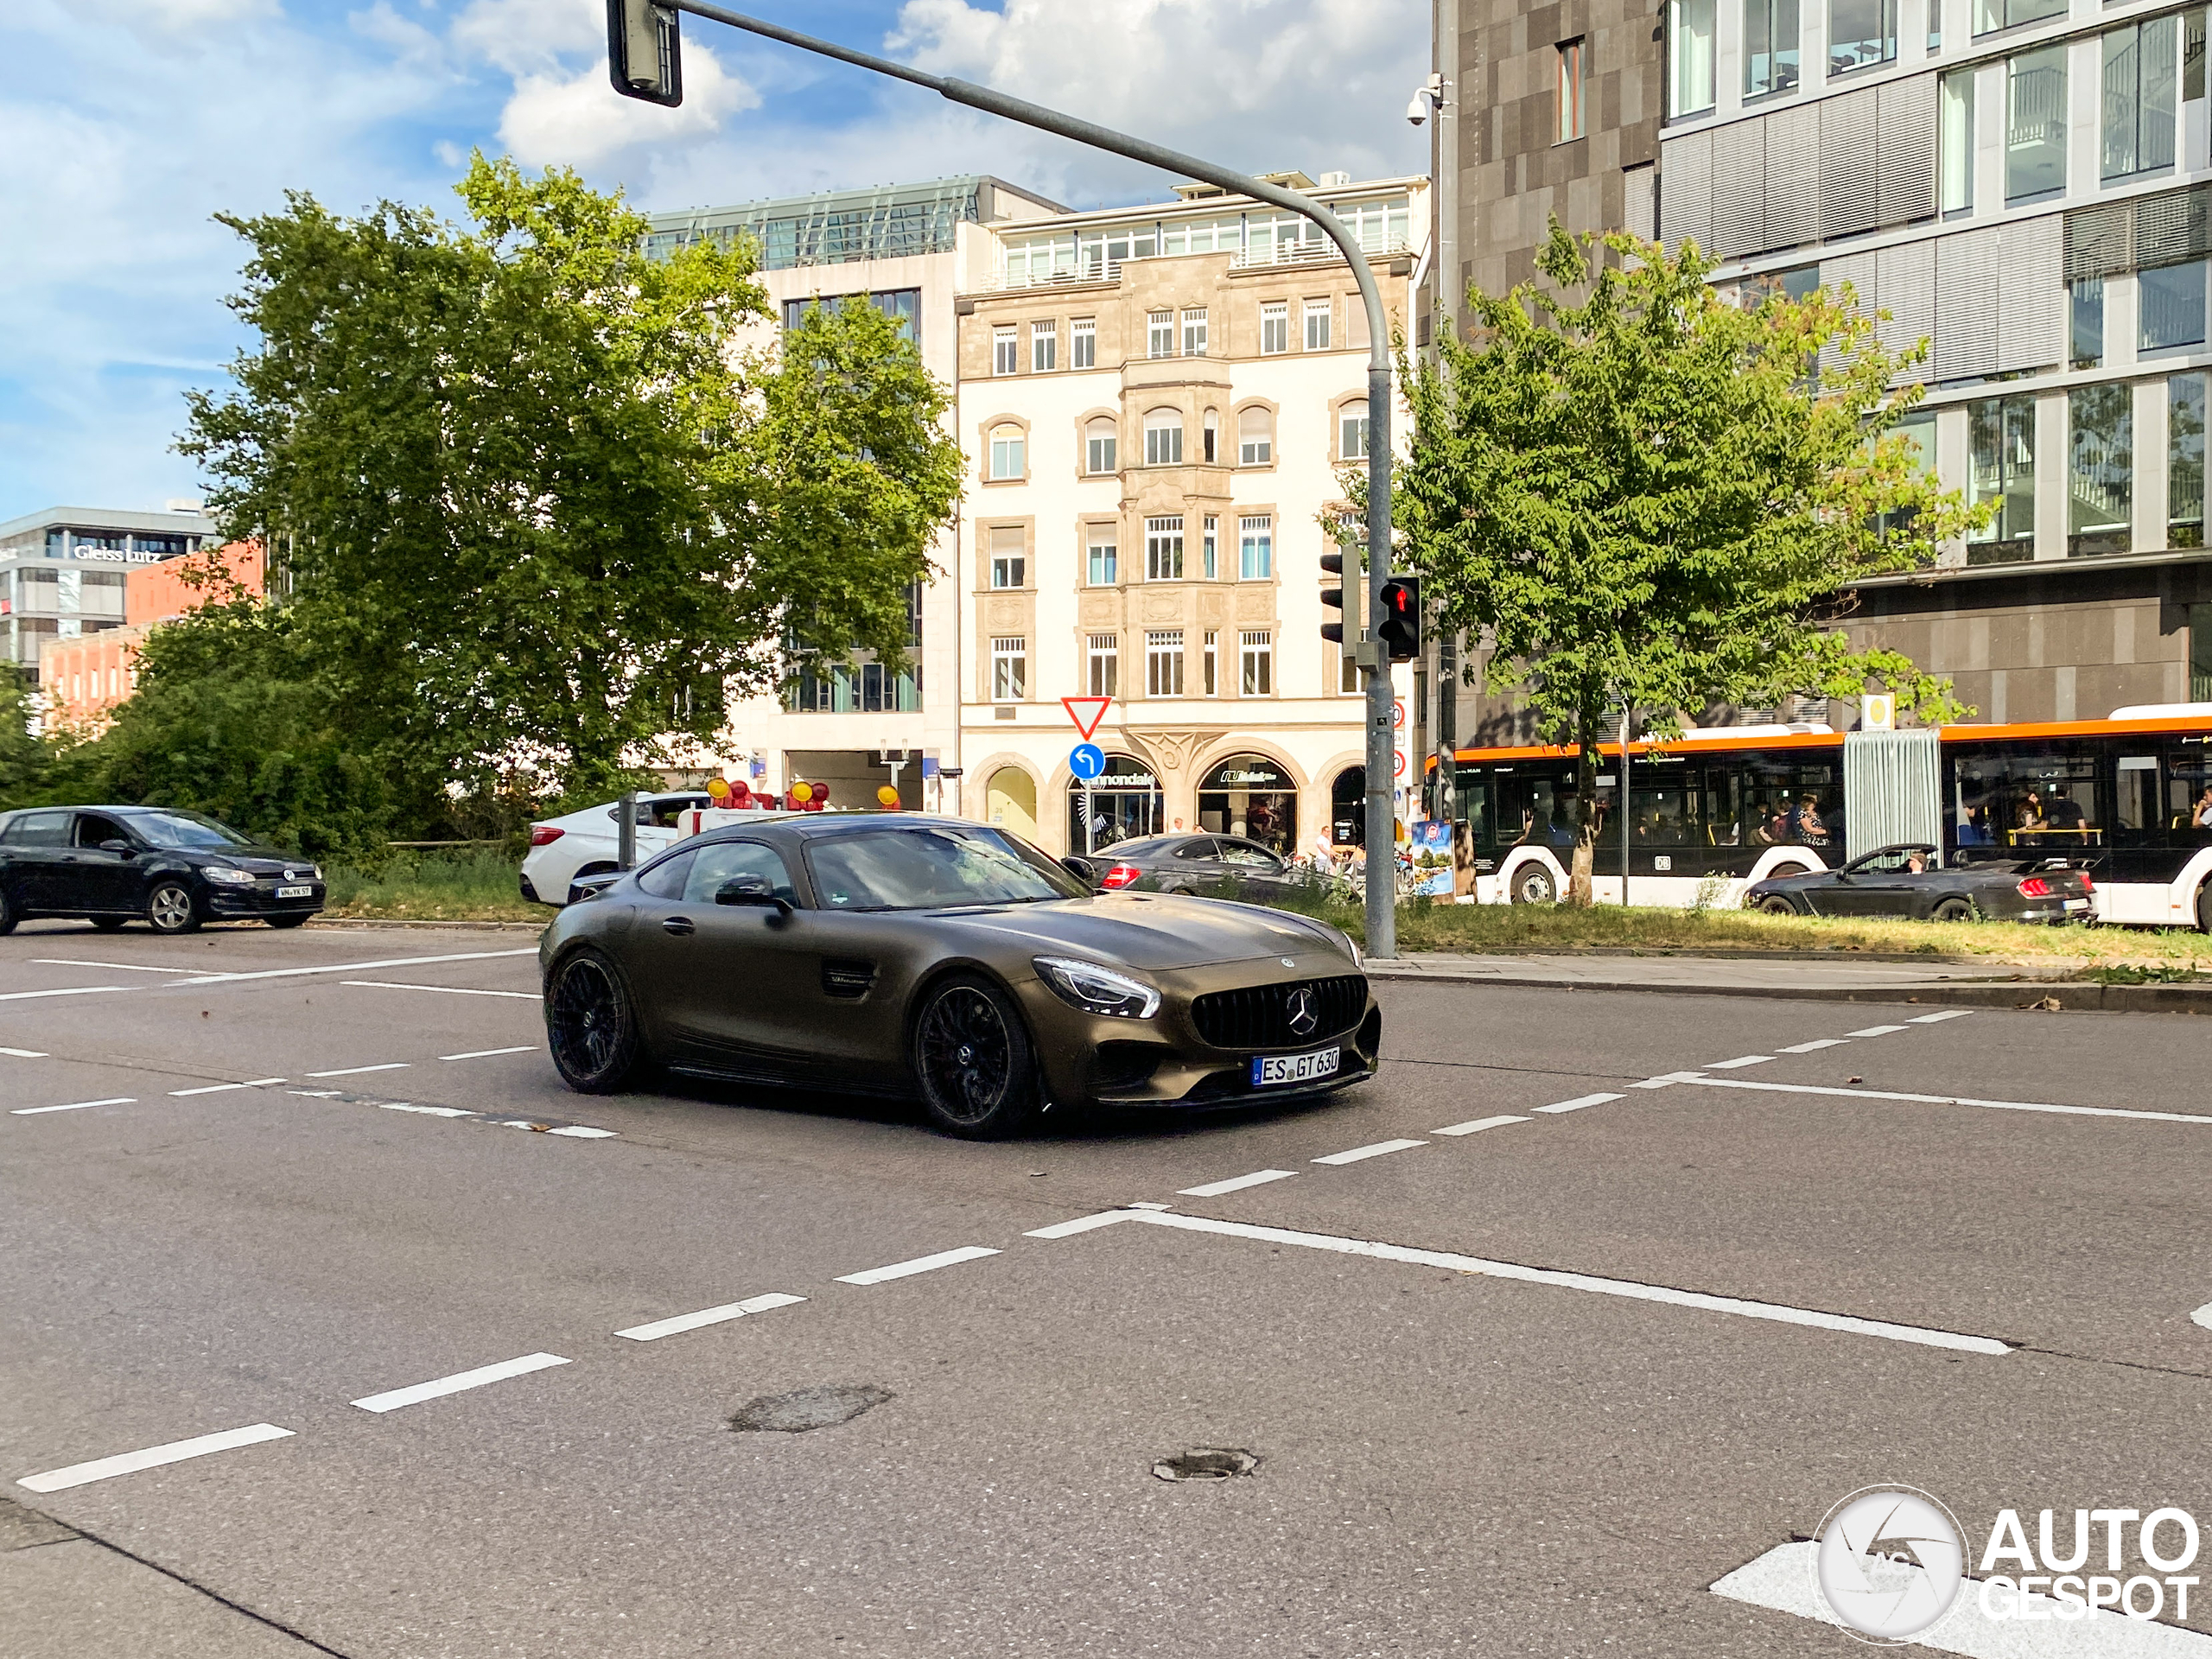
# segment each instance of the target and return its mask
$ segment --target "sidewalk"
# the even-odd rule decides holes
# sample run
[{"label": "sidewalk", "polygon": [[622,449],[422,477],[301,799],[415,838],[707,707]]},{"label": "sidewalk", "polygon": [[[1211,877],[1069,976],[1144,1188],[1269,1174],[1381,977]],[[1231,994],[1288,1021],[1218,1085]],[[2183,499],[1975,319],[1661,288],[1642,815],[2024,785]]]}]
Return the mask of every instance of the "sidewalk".
[{"label": "sidewalk", "polygon": [[2075,964],[2059,959],[2031,963],[1988,960],[1932,959],[1919,961],[1783,956],[1585,953],[1478,955],[1438,952],[1366,963],[1371,979],[1553,988],[2004,1007],[2032,1007],[2055,997],[2063,1010],[2212,1013],[2212,988],[2179,985],[2111,986],[2070,982]]}]

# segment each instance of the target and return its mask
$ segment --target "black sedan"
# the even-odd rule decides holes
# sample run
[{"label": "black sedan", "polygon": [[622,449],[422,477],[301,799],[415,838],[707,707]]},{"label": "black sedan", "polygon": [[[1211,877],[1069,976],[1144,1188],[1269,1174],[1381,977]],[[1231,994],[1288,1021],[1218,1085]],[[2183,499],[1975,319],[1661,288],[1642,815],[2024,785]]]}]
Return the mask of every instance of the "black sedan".
[{"label": "black sedan", "polygon": [[1300,874],[1278,855],[1260,842],[1229,835],[1180,834],[1128,841],[1086,856],[1079,863],[1094,873],[1096,884],[1107,889],[1249,897],[1265,901],[1300,880]]},{"label": "black sedan", "polygon": [[162,934],[186,933],[210,919],[259,919],[278,928],[298,927],[323,906],[325,890],[321,870],[310,860],[266,846],[204,815],[175,809],[101,806],[22,810],[0,817],[0,935],[31,917],[79,918],[107,931],[142,918]]},{"label": "black sedan", "polygon": [[1002,1137],[1056,1106],[1222,1106],[1316,1095],[1365,1079],[1376,1066],[1382,1021],[1353,944],[1325,923],[1256,906],[1156,893],[1101,893],[1030,845],[995,828],[945,818],[859,815],[737,824],[690,839],[564,909],[543,937],[543,1006],[552,1058],[572,1089],[610,1093],[649,1064],[703,1077],[918,1098],[938,1128],[963,1137]]},{"label": "black sedan", "polygon": [[2093,882],[2086,871],[2068,867],[2063,861],[2002,859],[1944,865],[1938,849],[1928,845],[1897,844],[1866,854],[1839,868],[1781,877],[1753,883],[1746,891],[1744,905],[1769,913],[1893,917],[1942,921],[1981,918],[2046,923],[2091,920],[2094,916]]}]

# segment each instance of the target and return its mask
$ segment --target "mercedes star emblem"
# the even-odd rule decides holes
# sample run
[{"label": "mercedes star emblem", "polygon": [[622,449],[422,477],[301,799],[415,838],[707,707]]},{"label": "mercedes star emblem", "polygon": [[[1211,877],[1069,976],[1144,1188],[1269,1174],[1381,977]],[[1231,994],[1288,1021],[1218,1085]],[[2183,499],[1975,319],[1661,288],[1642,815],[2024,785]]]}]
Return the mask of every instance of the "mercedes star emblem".
[{"label": "mercedes star emblem", "polygon": [[1300,987],[1290,993],[1286,1001],[1287,1021],[1293,1032],[1301,1037],[1310,1034],[1319,1025],[1319,1016],[1313,992],[1308,988]]}]

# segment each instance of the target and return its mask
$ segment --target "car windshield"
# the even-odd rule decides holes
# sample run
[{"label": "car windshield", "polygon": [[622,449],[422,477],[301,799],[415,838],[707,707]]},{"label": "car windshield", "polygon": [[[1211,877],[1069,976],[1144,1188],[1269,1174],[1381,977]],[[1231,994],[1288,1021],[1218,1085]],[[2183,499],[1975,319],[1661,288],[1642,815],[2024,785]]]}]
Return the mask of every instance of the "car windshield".
[{"label": "car windshield", "polygon": [[1033,902],[1084,895],[1086,890],[1053,864],[1016,839],[994,829],[935,825],[842,834],[810,844],[806,851],[818,902],[823,909],[851,911],[925,909]]},{"label": "car windshield", "polygon": [[254,845],[251,839],[212,819],[195,814],[172,811],[133,814],[130,821],[131,828],[146,841],[157,847],[183,849],[234,849]]}]

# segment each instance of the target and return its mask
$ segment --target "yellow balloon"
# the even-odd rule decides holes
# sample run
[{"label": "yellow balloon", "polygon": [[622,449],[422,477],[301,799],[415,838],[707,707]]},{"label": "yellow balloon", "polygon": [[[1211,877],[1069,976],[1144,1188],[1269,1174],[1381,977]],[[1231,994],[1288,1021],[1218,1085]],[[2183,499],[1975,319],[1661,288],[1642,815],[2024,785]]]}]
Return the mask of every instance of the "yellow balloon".
[{"label": "yellow balloon", "polygon": [[899,804],[899,796],[898,791],[892,785],[887,785],[880,787],[877,792],[877,798],[881,804],[887,808],[894,808]]},{"label": "yellow balloon", "polygon": [[793,785],[790,792],[794,799],[801,803],[808,802],[813,798],[813,791],[807,783],[800,782]]}]

